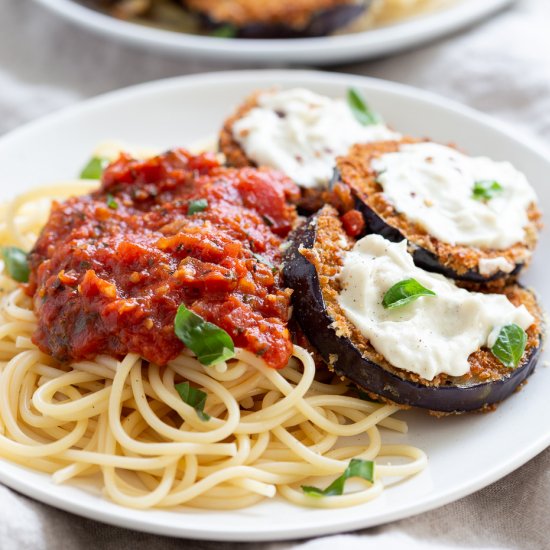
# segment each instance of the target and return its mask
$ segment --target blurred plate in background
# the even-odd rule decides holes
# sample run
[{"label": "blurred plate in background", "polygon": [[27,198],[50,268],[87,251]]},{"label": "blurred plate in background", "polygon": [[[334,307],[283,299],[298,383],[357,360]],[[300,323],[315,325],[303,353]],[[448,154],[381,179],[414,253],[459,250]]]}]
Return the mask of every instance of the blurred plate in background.
[{"label": "blurred plate in background", "polygon": [[389,25],[360,32],[334,35],[326,37],[291,39],[242,39],[195,35],[156,28],[120,20],[91,9],[73,0],[34,0],[69,20],[97,33],[146,48],[178,55],[241,62],[269,64],[301,64],[324,65],[362,60],[391,54],[449,34],[483,19],[510,5],[515,0],[456,0],[447,7],[423,14]]}]

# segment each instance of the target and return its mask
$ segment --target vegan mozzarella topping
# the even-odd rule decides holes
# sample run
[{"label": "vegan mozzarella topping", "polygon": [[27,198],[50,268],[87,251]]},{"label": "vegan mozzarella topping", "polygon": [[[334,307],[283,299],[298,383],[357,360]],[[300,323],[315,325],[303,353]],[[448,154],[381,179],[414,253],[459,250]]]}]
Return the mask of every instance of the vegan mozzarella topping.
[{"label": "vegan mozzarella topping", "polygon": [[[461,244],[503,250],[525,239],[525,228],[528,224],[528,207],[536,201],[536,195],[524,175],[507,162],[497,162],[485,157],[469,157],[452,148],[433,143],[402,144],[398,152],[385,154],[373,161],[372,166],[377,173],[377,179],[389,201],[393,204],[396,210],[421,226],[430,234],[442,241],[451,244]],[[496,183],[497,190],[488,199],[474,198],[473,192],[475,184]]]},{"label": "vegan mozzarella topping", "polygon": [[258,98],[258,105],[233,124],[233,135],[248,157],[258,165],[268,166],[281,170],[302,187],[311,188],[325,188],[332,177],[336,156],[346,154],[351,145],[357,143],[399,139],[401,136],[387,128],[383,123],[365,126],[358,122],[344,99],[334,99],[314,93],[305,89],[292,89],[278,92],[261,94]]},{"label": "vegan mozzarella topping", "polygon": [[479,264],[479,271],[481,275],[486,276],[490,276],[500,271],[504,273],[511,273],[515,268],[515,264],[505,258],[501,257],[496,257],[494,258],[484,258],[480,259]]},{"label": "vegan mozzarella topping", "polygon": [[[339,277],[342,287],[338,300],[346,316],[389,363],[401,369],[417,374],[429,381],[442,372],[452,376],[462,376],[470,370],[468,356],[480,348],[494,343],[494,333],[502,326],[515,323],[526,330],[535,320],[524,306],[516,307],[503,295],[478,293],[459,288],[450,280],[438,274],[429,273],[415,266],[412,257],[407,251],[407,242],[393,243],[378,235],[368,235],[358,241],[350,251],[346,253]],[[386,310],[381,303],[385,294],[396,283],[412,277],[425,287],[435,292],[436,296],[426,296],[399,308]]]}]

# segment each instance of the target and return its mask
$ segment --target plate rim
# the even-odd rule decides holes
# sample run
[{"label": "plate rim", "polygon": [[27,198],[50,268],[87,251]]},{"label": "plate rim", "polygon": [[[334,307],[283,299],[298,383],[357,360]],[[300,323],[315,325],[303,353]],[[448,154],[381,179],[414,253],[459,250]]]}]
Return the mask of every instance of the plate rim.
[{"label": "plate rim", "polygon": [[416,17],[385,27],[363,31],[358,33],[298,39],[254,39],[252,49],[250,40],[242,39],[223,40],[218,38],[194,35],[156,28],[119,20],[71,0],[34,0],[40,5],[81,27],[135,46],[152,47],[165,52],[178,55],[191,52],[198,57],[240,62],[258,62],[279,64],[283,61],[292,64],[311,62],[319,65],[363,60],[393,53],[434,40],[474,24],[512,5],[518,0],[485,0],[481,2],[458,0],[455,6]]},{"label": "plate rim", "polygon": [[[247,526],[247,531],[231,530],[225,525],[223,531],[207,532],[202,528],[188,528],[180,529],[162,524],[163,532],[159,532],[160,524],[154,520],[154,511],[149,515],[147,522],[138,520],[125,508],[115,505],[105,509],[69,499],[48,491],[49,485],[45,484],[37,489],[30,478],[23,476],[13,477],[9,470],[26,471],[24,467],[0,459],[0,481],[15,490],[30,497],[60,509],[101,522],[129,529],[184,538],[225,541],[270,541],[295,539],[353,530],[386,523],[425,512],[455,501],[485,487],[507,475],[527,462],[550,445],[550,430],[535,439],[517,455],[478,475],[454,490],[435,497],[428,493],[420,497],[414,506],[403,505],[385,513],[382,519],[355,517],[348,521],[331,524],[291,528],[283,533],[265,528],[254,530],[253,524]],[[529,149],[550,167],[550,150],[545,144],[522,130],[463,105],[432,93],[409,86],[374,78],[342,73],[328,73],[317,71],[287,70],[250,70],[246,71],[226,71],[163,79],[121,89],[86,100],[26,124],[0,137],[0,151],[14,140],[25,139],[25,135],[37,131],[57,121],[78,117],[80,113],[102,108],[112,102],[119,102],[129,96],[138,98],[169,90],[241,80],[252,79],[260,85],[263,81],[283,80],[283,84],[292,84],[293,80],[311,81],[311,85],[333,83],[349,86],[352,81],[368,89],[397,94],[451,111],[486,126]]]},{"label": "plate rim", "polygon": [[543,140],[521,126],[502,120],[455,100],[449,99],[440,94],[411,85],[376,77],[343,72],[332,72],[319,69],[268,69],[223,70],[161,78],[127,86],[79,100],[72,104],[53,111],[14,128],[0,135],[0,146],[9,141],[49,123],[53,120],[71,117],[83,109],[93,109],[127,95],[147,95],[162,90],[183,86],[190,87],[204,83],[218,84],[238,78],[247,79],[253,77],[260,82],[277,79],[294,80],[308,79],[322,81],[333,80],[342,84],[353,81],[383,91],[405,95],[411,98],[435,105],[441,108],[478,121],[496,131],[521,143],[550,162],[550,144],[546,144]]}]

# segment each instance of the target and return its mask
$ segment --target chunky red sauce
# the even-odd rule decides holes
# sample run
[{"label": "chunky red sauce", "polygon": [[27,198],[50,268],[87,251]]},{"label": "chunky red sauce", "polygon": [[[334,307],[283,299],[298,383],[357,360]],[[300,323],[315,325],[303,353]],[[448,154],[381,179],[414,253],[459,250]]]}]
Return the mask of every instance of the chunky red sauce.
[{"label": "chunky red sauce", "polygon": [[[121,355],[132,352],[161,365],[176,357],[184,347],[174,333],[173,324],[177,308],[182,303],[204,318],[227,331],[236,345],[254,352],[276,369],[287,364],[292,348],[287,323],[289,312],[289,292],[282,288],[275,267],[280,261],[280,244],[291,228],[296,213],[286,200],[296,198],[298,190],[287,178],[273,171],[253,168],[233,169],[221,167],[212,154],[193,156],[183,150],[174,150],[147,161],[138,161],[124,155],[106,169],[98,192],[54,204],[49,220],[30,255],[32,272],[28,292],[33,295],[39,326],[32,340],[44,351],[63,361],[91,358],[99,354]],[[189,203],[198,199],[206,199],[208,207],[202,212],[188,214]]]},{"label": "chunky red sauce", "polygon": [[365,223],[363,215],[358,210],[354,209],[348,211],[341,217],[341,221],[344,229],[349,236],[356,238],[364,232],[365,228]]}]

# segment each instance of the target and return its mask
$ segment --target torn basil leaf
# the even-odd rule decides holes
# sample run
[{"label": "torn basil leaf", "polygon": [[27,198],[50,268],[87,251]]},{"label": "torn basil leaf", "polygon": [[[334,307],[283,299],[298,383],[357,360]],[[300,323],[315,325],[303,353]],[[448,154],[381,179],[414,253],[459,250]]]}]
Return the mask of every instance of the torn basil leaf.
[{"label": "torn basil leaf", "polygon": [[29,281],[30,270],[28,262],[28,255],[22,250],[16,247],[6,246],[1,247],[1,255],[5,265],[6,271],[11,278],[18,282],[25,283]]},{"label": "torn basil leaf", "polygon": [[496,181],[490,180],[481,180],[475,182],[472,192],[472,198],[476,200],[483,201],[488,201],[490,200],[503,191],[503,187]]},{"label": "torn basil leaf", "polygon": [[382,303],[383,307],[387,309],[393,309],[401,307],[410,303],[422,296],[436,296],[436,293],[426,288],[413,278],[410,278],[399,282],[392,286],[384,295]]},{"label": "torn basil leaf", "polygon": [[374,462],[360,459],[352,459],[345,471],[341,476],[334,481],[325,489],[321,489],[311,486],[303,486],[301,487],[304,493],[309,496],[319,497],[326,496],[341,496],[344,492],[345,484],[348,479],[355,477],[361,478],[372,483],[374,480]]},{"label": "torn basil leaf", "polygon": [[118,209],[118,203],[112,194],[108,194],[106,198],[108,207],[115,210]]},{"label": "torn basil leaf", "polygon": [[374,125],[381,122],[380,116],[370,109],[363,96],[356,88],[349,88],[347,94],[347,102],[354,116],[358,122],[365,126]]},{"label": "torn basil leaf", "polygon": [[521,327],[516,324],[512,324],[502,327],[495,343],[492,347],[491,351],[495,357],[501,361],[504,366],[511,368],[517,368],[523,356],[527,343],[527,334]]},{"label": "torn basil leaf", "polygon": [[205,210],[208,206],[208,201],[205,199],[198,199],[196,200],[191,200],[188,205],[188,215],[192,215],[196,213],[199,213]]},{"label": "torn basil leaf", "polygon": [[227,332],[219,327],[205,320],[182,304],[179,307],[175,319],[174,328],[176,336],[194,353],[201,364],[209,366],[225,361],[235,356],[234,344],[231,338]]},{"label": "torn basil leaf", "polygon": [[189,382],[183,382],[175,385],[175,388],[184,402],[194,408],[199,418],[204,421],[208,421],[211,417],[203,411],[206,403],[207,394],[199,389],[190,386]]},{"label": "torn basil leaf", "polygon": [[232,38],[236,37],[237,33],[237,29],[235,26],[228,24],[217,27],[209,34],[214,37],[221,38]]},{"label": "torn basil leaf", "polygon": [[90,159],[90,160],[81,172],[80,177],[82,179],[100,180],[102,176],[104,169],[109,165],[109,160],[101,157],[94,157]]}]

